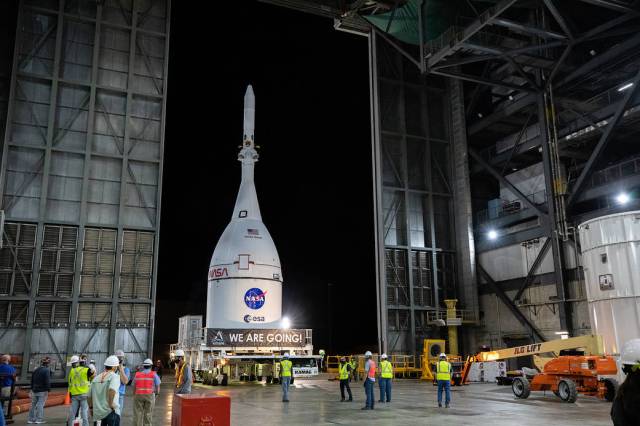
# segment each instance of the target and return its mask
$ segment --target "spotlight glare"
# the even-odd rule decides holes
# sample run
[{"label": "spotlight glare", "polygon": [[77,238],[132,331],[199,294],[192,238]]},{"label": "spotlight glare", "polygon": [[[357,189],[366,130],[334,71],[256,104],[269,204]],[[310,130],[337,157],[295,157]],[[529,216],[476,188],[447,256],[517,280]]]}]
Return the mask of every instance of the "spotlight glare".
[{"label": "spotlight glare", "polygon": [[284,329],[289,329],[291,325],[290,320],[288,317],[283,317],[281,321],[281,327]]},{"label": "spotlight glare", "polygon": [[623,192],[624,193],[621,193],[616,196],[616,200],[619,204],[623,205],[627,204],[630,200],[630,198],[628,194]]},{"label": "spotlight glare", "polygon": [[487,235],[490,240],[496,240],[498,236],[498,235],[497,231],[493,230],[490,230]]}]

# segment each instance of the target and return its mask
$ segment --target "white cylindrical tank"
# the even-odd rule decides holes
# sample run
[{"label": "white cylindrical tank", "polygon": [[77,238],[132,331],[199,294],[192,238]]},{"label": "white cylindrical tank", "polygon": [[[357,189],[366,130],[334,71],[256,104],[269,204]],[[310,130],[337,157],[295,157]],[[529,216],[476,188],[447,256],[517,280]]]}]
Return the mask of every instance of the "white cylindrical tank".
[{"label": "white cylindrical tank", "polygon": [[594,218],[578,226],[581,246],[591,326],[594,334],[602,335],[605,351],[609,354],[618,354],[623,344],[632,338],[640,338],[640,210]]}]

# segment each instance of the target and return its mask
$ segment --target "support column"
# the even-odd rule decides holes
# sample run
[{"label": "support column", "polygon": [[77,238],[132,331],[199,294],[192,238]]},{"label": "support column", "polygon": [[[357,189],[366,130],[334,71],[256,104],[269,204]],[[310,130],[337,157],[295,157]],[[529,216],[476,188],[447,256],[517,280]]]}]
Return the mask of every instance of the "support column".
[{"label": "support column", "polygon": [[[464,309],[472,312],[473,319],[477,322],[479,318],[479,302],[476,273],[476,260],[475,243],[473,229],[473,212],[471,198],[469,165],[463,87],[461,80],[449,79],[448,84],[452,125],[452,149],[454,168],[454,215],[456,234],[457,267],[460,286],[459,293]],[[463,346],[468,352],[476,348],[475,337],[472,333],[464,333],[463,340]]]}]

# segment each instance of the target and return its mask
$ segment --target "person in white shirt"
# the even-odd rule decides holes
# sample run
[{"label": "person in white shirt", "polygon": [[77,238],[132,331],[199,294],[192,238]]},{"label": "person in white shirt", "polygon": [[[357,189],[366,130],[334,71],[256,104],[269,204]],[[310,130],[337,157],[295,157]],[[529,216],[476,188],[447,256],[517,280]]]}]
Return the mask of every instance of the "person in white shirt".
[{"label": "person in white shirt", "polygon": [[120,420],[119,389],[121,384],[120,375],[116,373],[116,368],[121,364],[117,357],[112,355],[105,360],[103,372],[95,377],[91,383],[90,396],[90,404],[93,410],[93,421],[101,420],[101,426],[120,426]]}]

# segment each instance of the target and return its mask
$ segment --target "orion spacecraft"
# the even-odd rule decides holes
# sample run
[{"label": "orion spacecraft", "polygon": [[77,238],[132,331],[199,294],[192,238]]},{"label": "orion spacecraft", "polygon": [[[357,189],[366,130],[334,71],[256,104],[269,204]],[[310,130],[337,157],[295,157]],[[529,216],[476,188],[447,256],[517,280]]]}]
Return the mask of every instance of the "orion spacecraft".
[{"label": "orion spacecraft", "polygon": [[255,113],[255,97],[251,84],[246,89],[244,100],[244,120],[243,143],[237,159],[241,162],[241,182],[231,220],[221,236],[214,250],[209,268],[206,324],[207,328],[279,328],[282,312],[282,275],[279,257],[274,243],[261,217],[254,180],[254,166],[258,159],[254,137]]}]

